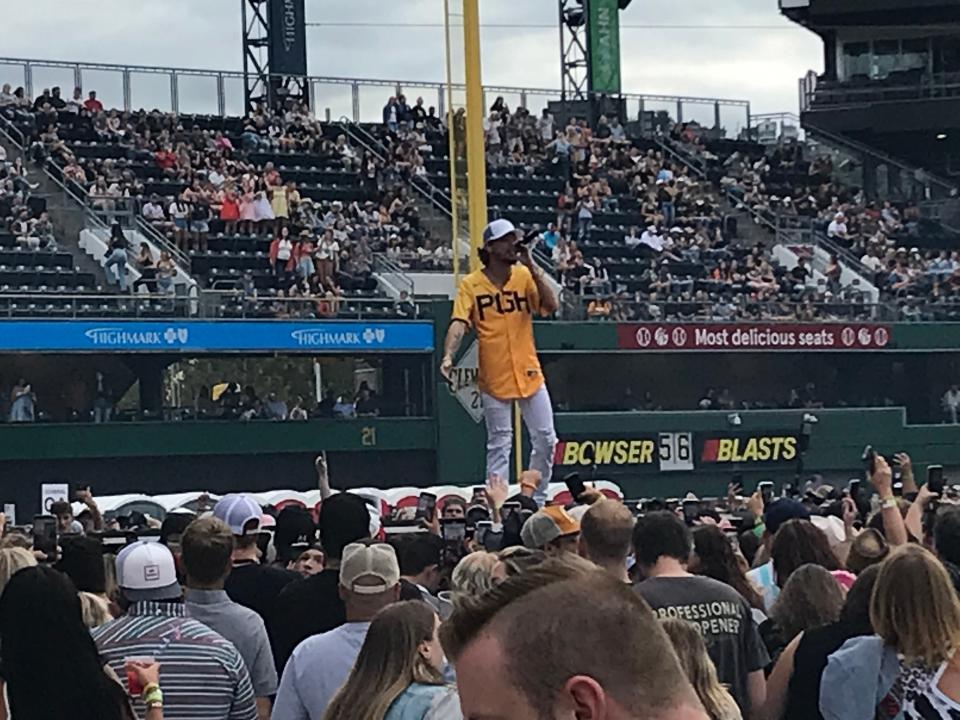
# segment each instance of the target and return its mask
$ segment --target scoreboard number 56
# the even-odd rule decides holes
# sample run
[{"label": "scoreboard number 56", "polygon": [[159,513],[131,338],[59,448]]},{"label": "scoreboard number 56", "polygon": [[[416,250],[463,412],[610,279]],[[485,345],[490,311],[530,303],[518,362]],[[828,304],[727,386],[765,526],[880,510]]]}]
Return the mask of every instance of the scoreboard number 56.
[{"label": "scoreboard number 56", "polygon": [[694,471],[692,433],[686,432],[678,433],[659,433],[658,440],[658,453],[660,470],[665,472],[680,471]]}]

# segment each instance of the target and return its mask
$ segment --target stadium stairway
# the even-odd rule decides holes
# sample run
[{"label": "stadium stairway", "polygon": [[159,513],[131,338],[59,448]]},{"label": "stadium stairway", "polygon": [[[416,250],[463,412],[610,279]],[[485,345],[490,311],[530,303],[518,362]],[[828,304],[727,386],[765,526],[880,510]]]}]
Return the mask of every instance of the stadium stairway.
[{"label": "stadium stairway", "polygon": [[[784,268],[791,269],[797,264],[797,258],[802,256],[809,262],[814,282],[823,285],[827,283],[825,273],[831,254],[837,254],[842,268],[841,286],[869,298],[872,303],[879,300],[879,290],[874,286],[871,273],[863,266],[855,255],[829,241],[824,233],[809,224],[803,228],[791,226],[778,227],[770,219],[746,207],[730,194],[725,194],[724,199],[727,206],[726,223],[736,222],[736,232],[731,234],[732,245],[746,249],[761,246],[772,253],[772,257]],[[700,177],[707,179],[709,174],[678,145],[668,137],[664,137],[658,143],[663,151],[684,164]]]},{"label": "stadium stairway", "polygon": [[[450,204],[446,190],[418,181],[409,183],[409,187],[414,191],[411,195],[419,213],[421,226],[430,233],[431,237],[442,243],[450,243],[450,228],[451,216],[444,203]],[[342,116],[338,125],[354,146],[362,147],[383,162],[389,162],[390,152],[380,139],[361,124]]]},{"label": "stadium stairway", "polygon": [[[49,174],[28,163],[24,163],[29,172],[28,179],[39,186],[31,194],[45,201],[45,208],[53,225],[59,251],[69,253],[75,270],[79,273],[93,276],[96,285],[106,288],[108,284],[104,268],[80,247],[80,234],[86,225],[86,211],[82,204],[71,198]],[[24,151],[6,136],[0,133],[0,143],[6,151],[9,159],[24,156]]]}]

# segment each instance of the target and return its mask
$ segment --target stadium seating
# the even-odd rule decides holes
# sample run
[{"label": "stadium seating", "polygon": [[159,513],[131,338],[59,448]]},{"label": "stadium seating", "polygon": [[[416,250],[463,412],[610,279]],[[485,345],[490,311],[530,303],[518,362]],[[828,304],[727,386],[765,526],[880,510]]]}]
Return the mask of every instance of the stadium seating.
[{"label": "stadium seating", "polygon": [[[848,264],[879,287],[889,312],[913,315],[917,297],[952,307],[960,257],[938,257],[934,250],[955,246],[956,237],[937,223],[920,218],[916,207],[906,203],[882,208],[865,202],[859,190],[832,181],[830,163],[798,143],[772,149],[754,142],[708,136],[695,125],[677,126],[669,137],[643,139],[595,134],[581,122],[558,130],[570,142],[566,155],[540,137],[534,117],[521,108],[512,114],[500,103],[487,124],[489,215],[507,217],[525,230],[559,227],[541,261],[553,264],[574,315],[584,316],[590,298],[608,295],[615,303],[610,319],[862,317],[863,300],[831,283],[797,280],[776,264],[769,252],[773,239],[763,247],[738,242],[736,207],[751,212],[760,222],[775,223],[785,216],[808,223],[816,235],[829,234]],[[261,223],[258,232],[229,231],[216,215],[220,198],[209,178],[215,173],[239,185],[247,178],[267,177],[272,166],[281,182],[294,182],[300,199],[313,201],[318,218],[343,217],[350,230],[339,238],[344,259],[357,266],[337,278],[337,298],[375,299],[375,282],[370,282],[372,255],[359,264],[350,254],[362,236],[366,253],[379,253],[402,268],[429,269],[448,267],[449,252],[420,226],[415,206],[397,187],[427,186],[438,205],[449,204],[448,138],[442,128],[401,113],[398,129],[371,124],[357,130],[379,142],[380,154],[351,146],[341,125],[317,122],[302,115],[241,118],[113,112],[96,116],[58,113],[54,134],[40,132],[49,116],[18,115],[19,124],[43,155],[80,181],[76,188],[100,198],[94,181],[104,176],[118,205],[140,205],[154,195],[165,209],[178,197],[191,206],[211,204],[214,211],[203,239],[189,250],[192,274],[207,288],[255,288],[260,297],[283,299],[288,294],[322,299],[327,288],[275,269],[271,260],[272,223]],[[37,287],[85,287],[91,280],[81,275],[63,283],[37,283]],[[828,225],[840,211],[846,214],[846,234],[836,236]],[[167,147],[177,158],[164,168],[155,154]],[[581,201],[592,200],[592,219],[580,223]],[[362,206],[372,200],[381,218],[371,224]],[[176,236],[167,210],[161,229],[173,240]],[[291,226],[308,226],[291,206]],[[652,244],[637,237],[652,225]],[[923,313],[952,313],[952,308],[935,307]],[[26,268],[42,266],[36,261],[21,264]]]}]

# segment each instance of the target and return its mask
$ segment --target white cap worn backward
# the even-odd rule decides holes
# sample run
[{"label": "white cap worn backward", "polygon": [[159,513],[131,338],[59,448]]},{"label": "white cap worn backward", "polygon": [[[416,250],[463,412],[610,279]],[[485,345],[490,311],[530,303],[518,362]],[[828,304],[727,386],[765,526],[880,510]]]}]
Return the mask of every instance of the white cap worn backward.
[{"label": "white cap worn backward", "polygon": [[235,536],[240,536],[259,533],[261,526],[263,513],[261,508],[252,497],[242,494],[229,494],[220,499],[213,509],[213,515],[228,525]]},{"label": "white cap worn backward", "polygon": [[169,549],[158,542],[140,540],[127,546],[116,556],[116,566],[117,584],[131,601],[148,600],[163,600],[180,598],[181,589],[177,579],[174,559]]},{"label": "white cap worn backward", "polygon": [[[351,543],[344,548],[341,561],[339,580],[341,586],[359,594],[369,595],[383,593],[398,584],[400,580],[400,571],[395,550],[392,546],[384,543],[377,543],[369,545],[362,543]],[[363,577],[380,581],[375,583],[358,583]]]},{"label": "white cap worn backward", "polygon": [[518,232],[514,225],[508,220],[502,218],[494,220],[487,225],[483,233],[483,244],[485,246],[510,234],[518,235]]}]

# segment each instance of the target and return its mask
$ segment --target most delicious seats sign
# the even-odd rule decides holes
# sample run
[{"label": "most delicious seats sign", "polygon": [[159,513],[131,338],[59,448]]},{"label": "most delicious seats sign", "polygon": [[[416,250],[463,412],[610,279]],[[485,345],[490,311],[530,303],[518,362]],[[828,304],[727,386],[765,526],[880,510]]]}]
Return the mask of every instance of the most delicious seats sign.
[{"label": "most delicious seats sign", "polygon": [[735,351],[752,350],[775,351],[878,350],[886,348],[891,338],[890,328],[884,325],[855,323],[708,323],[696,324],[645,323],[641,324],[620,324],[617,328],[619,349],[658,351],[684,350],[691,351]]}]

